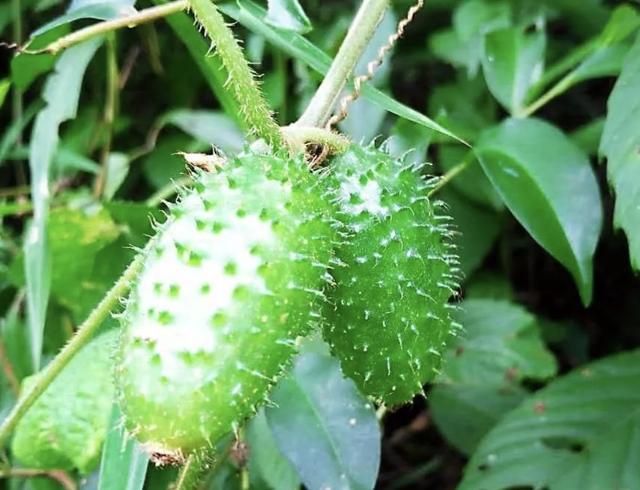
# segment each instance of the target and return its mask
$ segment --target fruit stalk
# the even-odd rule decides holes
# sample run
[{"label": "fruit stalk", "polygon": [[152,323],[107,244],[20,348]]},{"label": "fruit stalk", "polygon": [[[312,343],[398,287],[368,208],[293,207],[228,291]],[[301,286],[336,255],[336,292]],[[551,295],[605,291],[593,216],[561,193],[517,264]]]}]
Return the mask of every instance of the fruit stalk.
[{"label": "fruit stalk", "polygon": [[352,73],[356,64],[374,33],[389,4],[389,0],[364,0],[357,13],[326,76],[305,111],[296,124],[302,126],[314,126],[321,127],[325,125],[341,92]]},{"label": "fruit stalk", "polygon": [[262,94],[240,46],[215,5],[209,0],[189,0],[189,4],[196,18],[212,41],[212,46],[216,51],[229,73],[228,84],[239,105],[243,118],[251,130],[257,137],[262,138],[274,149],[282,148],[284,145],[281,133]]},{"label": "fruit stalk", "polygon": [[10,413],[5,419],[0,427],[0,448],[28,410],[75,355],[82,347],[90,341],[105,318],[114,308],[118,302],[129,290],[132,282],[142,268],[144,253],[140,253],[131,263],[123,274],[79,328],[74,336],[57,355],[40,373],[37,379],[27,392],[23,393]]}]

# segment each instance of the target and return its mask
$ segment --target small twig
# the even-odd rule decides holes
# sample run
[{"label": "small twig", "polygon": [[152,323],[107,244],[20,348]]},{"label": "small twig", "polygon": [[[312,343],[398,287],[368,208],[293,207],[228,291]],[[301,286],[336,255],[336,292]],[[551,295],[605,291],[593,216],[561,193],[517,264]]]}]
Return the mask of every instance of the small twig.
[{"label": "small twig", "polygon": [[46,470],[34,469],[12,468],[7,469],[0,469],[0,479],[5,478],[22,478],[45,477],[55,480],[66,490],[77,490],[77,483],[63,470]]},{"label": "small twig", "polygon": [[102,195],[104,191],[109,170],[108,166],[113,136],[113,126],[116,115],[118,103],[119,75],[116,56],[115,39],[112,35],[107,38],[106,63],[106,92],[102,130],[105,139],[101,151],[101,164],[100,171],[95,181],[94,190],[94,196],[99,199]]},{"label": "small twig", "polygon": [[187,0],[178,0],[162,5],[148,8],[140,11],[133,14],[97,23],[74,32],[68,35],[62,37],[41,49],[33,50],[26,48],[19,49],[20,51],[29,54],[49,53],[54,54],[93,37],[127,27],[132,28],[138,25],[154,21],[183,10],[187,8],[188,4]]},{"label": "small twig", "polygon": [[450,182],[455,177],[466,169],[467,169],[473,160],[469,158],[464,158],[466,159],[452,168],[441,177],[432,189],[428,192],[427,196],[431,197],[435,194]]}]

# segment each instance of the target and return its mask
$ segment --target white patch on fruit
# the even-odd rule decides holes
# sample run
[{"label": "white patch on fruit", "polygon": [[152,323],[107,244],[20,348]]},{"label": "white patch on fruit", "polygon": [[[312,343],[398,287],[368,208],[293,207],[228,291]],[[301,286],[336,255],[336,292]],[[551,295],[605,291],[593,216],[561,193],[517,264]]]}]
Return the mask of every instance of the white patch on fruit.
[{"label": "white patch on fruit", "polygon": [[[237,310],[239,300],[233,296],[237,288],[246,288],[249,294],[268,294],[268,289],[258,270],[263,260],[250,250],[256,245],[269,247],[276,239],[270,223],[261,220],[255,215],[237,216],[233,198],[210,211],[205,210],[200,198],[190,194],[179,206],[186,212],[163,230],[158,245],[162,251],[161,255],[150,260],[138,283],[138,304],[140,315],[132,329],[133,336],[154,343],[154,351],[162,358],[161,373],[170,378],[181,372],[180,354],[215,351],[220,354],[220,341],[229,326],[214,328],[211,323],[214,315],[228,316]],[[199,257],[197,264],[188,265],[184,256],[180,256],[180,248],[193,252]],[[214,220],[223,226],[217,234],[210,231]],[[178,286],[178,293],[172,296],[168,292],[171,285]],[[164,311],[170,319],[164,323],[157,316]],[[233,325],[232,329],[241,328],[251,329],[254,325]],[[203,230],[198,230],[197,222],[207,223]],[[224,271],[228,264],[233,264],[233,271]],[[232,198],[233,192],[226,191],[227,197]]]},{"label": "white patch on fruit", "polygon": [[[345,179],[340,186],[340,198],[343,203],[343,209],[348,213],[356,216],[366,212],[379,217],[384,217],[388,215],[389,211],[387,207],[382,206],[381,201],[382,190],[378,182],[369,179],[365,185],[361,184],[358,177],[353,176]],[[356,195],[360,202],[356,203],[350,203],[351,195]]]}]

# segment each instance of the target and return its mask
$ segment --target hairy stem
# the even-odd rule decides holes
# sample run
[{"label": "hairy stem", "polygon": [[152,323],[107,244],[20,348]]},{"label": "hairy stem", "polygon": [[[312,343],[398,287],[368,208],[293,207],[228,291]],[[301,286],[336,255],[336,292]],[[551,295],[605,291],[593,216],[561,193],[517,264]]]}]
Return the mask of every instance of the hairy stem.
[{"label": "hairy stem", "polygon": [[162,5],[145,9],[130,15],[94,24],[62,37],[43,48],[38,50],[33,50],[23,49],[24,52],[32,54],[47,52],[55,54],[78,43],[82,42],[93,37],[123,28],[131,28],[138,25],[154,21],[183,10],[189,6],[187,0],[179,0]]},{"label": "hairy stem", "polygon": [[73,338],[69,341],[52,361],[38,374],[35,381],[28,390],[24,392],[0,427],[0,448],[6,440],[27,411],[81,348],[90,341],[103,321],[116,306],[118,302],[129,290],[132,282],[141,270],[145,254],[144,252],[137,255],[108,293],[104,297],[79,328]]},{"label": "hairy stem", "polygon": [[177,479],[173,485],[171,490],[195,490],[200,484],[207,473],[213,468],[220,458],[213,458],[211,453],[204,452],[202,453],[194,453],[189,456],[186,462],[181,469]]},{"label": "hairy stem", "polygon": [[385,11],[389,4],[389,0],[364,0],[361,5],[334,60],[327,74],[304,113],[296,124],[303,126],[315,126],[322,127],[329,118],[337,100],[348,79],[352,74],[354,68],[376,29],[383,16]]},{"label": "hairy stem", "polygon": [[209,0],[188,0],[198,22],[202,25],[210,38],[218,55],[229,73],[228,84],[238,103],[244,119],[250,129],[258,138],[262,138],[274,149],[283,147],[283,140],[278,126],[272,117],[270,110],[262,94],[240,46],[215,5]]}]

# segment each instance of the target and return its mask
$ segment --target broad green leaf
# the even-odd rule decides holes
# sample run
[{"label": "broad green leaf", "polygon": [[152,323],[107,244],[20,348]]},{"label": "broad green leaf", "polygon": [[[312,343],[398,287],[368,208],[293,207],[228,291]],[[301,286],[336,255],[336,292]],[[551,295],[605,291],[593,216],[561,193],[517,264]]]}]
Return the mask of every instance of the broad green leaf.
[{"label": "broad green leaf", "polygon": [[[265,10],[257,4],[249,0],[238,0],[237,4],[227,3],[219,5],[220,10],[254,32],[262,35],[275,46],[297,59],[303,62],[322,75],[326,74],[331,64],[331,58],[319,48],[298,33],[276,29],[263,21]],[[387,111],[426,127],[434,130],[468,145],[466,142],[428,117],[385,94],[369,84],[364,84],[362,88],[362,96],[383,108]]]},{"label": "broad green leaf", "polygon": [[50,195],[49,189],[50,167],[58,142],[58,130],[62,122],[75,117],[84,73],[89,62],[102,42],[102,38],[96,38],[71,48],[62,54],[56,63],[55,70],[47,79],[43,93],[43,97],[47,105],[37,116],[31,135],[29,155],[29,163],[31,174],[31,194],[34,212],[34,217],[28,228],[24,245],[25,257],[25,270],[27,297],[27,308],[34,366],[39,367],[42,344],[42,337],[50,285],[50,269],[47,236],[48,211]]},{"label": "broad green leaf", "polygon": [[[243,123],[237,103],[225,87],[228,74],[218,56],[209,56],[209,46],[196,27],[189,15],[180,12],[169,16],[165,19],[181,42],[185,45],[194,62],[196,63],[212,92],[220,103],[226,114],[236,119],[237,123],[243,127]],[[152,0],[158,6],[165,2],[161,0]]]},{"label": "broad green leaf", "polygon": [[599,117],[589,121],[584,125],[579,127],[573,131],[570,135],[571,140],[585,153],[589,155],[594,155],[598,154],[599,146],[602,136],[605,124],[605,117]]},{"label": "broad green leaf", "polygon": [[298,0],[268,0],[268,12],[265,21],[277,28],[289,30],[304,34],[312,29],[311,23]]},{"label": "broad green leaf", "polygon": [[640,377],[640,350],[609,357],[585,366],[557,380],[531,396],[502,419],[481,442],[466,468],[460,490],[527,488],[548,488],[552,490],[567,490],[634,489],[640,487],[640,392],[637,388]]},{"label": "broad green leaf", "polygon": [[[436,114],[436,120],[468,141],[475,141],[482,130],[497,122],[499,107],[494,98],[488,97],[486,83],[481,75],[471,79],[461,75],[455,82],[437,85],[430,91],[428,107],[430,113]],[[445,140],[439,135],[433,135],[441,140]]]},{"label": "broad green leaf", "polygon": [[430,46],[435,55],[444,60],[449,62],[455,66],[465,67],[470,78],[475,76],[481,61],[483,39],[486,34],[494,30],[508,28],[511,24],[511,7],[508,1],[492,2],[485,0],[470,0],[459,4],[453,14],[453,28],[437,32],[430,39]]},{"label": "broad green leaf", "polygon": [[640,271],[640,119],[639,115],[640,107],[640,38],[640,34],[625,61],[623,69],[608,100],[606,120],[599,151],[607,158],[607,175],[616,195],[614,222],[615,226],[624,230],[628,240],[632,267]]},{"label": "broad green leaf", "polygon": [[496,99],[512,114],[519,112],[523,106],[529,88],[540,78],[543,68],[546,39],[544,32],[525,33],[520,26],[491,32],[485,36],[482,63],[484,75],[489,89]]},{"label": "broad green leaf", "polygon": [[56,296],[58,302],[70,309],[78,321],[82,320],[95,304],[91,302],[87,304],[82,300],[85,289],[94,289],[92,272],[98,252],[113,241],[120,235],[120,231],[106,210],[99,210],[91,209],[86,211],[61,208],[52,211],[49,220],[49,244],[52,263],[51,274],[51,294]]},{"label": "broad green leaf", "polygon": [[454,385],[437,385],[429,392],[428,399],[435,424],[449,442],[466,455],[471,455],[482,438],[500,419],[505,413],[514,408],[526,397],[526,392],[520,387],[501,389],[492,386]]},{"label": "broad green leaf", "polygon": [[493,246],[500,232],[502,221],[500,214],[487,208],[476,205],[452,190],[447,190],[438,195],[447,203],[447,212],[452,216],[457,233],[454,240],[460,260],[460,268],[465,277],[470,276],[481,264]]},{"label": "broad green leaf", "polygon": [[261,410],[247,425],[246,435],[250,453],[249,463],[250,471],[266,482],[270,488],[277,490],[298,490],[300,486],[300,480],[295,470],[279,450],[277,446],[263,410]]},{"label": "broad green leaf", "polygon": [[616,44],[621,42],[628,38],[640,25],[640,15],[637,9],[626,3],[615,8],[603,30],[599,36],[597,41],[598,45],[604,47]]},{"label": "broad green leaf", "polygon": [[199,141],[221,148],[224,152],[235,153],[239,152],[242,148],[244,140],[242,133],[232,119],[219,111],[176,109],[162,116],[159,122],[160,126],[171,124],[177,126],[183,131]]},{"label": "broad green leaf", "polygon": [[585,154],[568,139],[560,130],[546,122],[536,119],[508,119],[499,125],[485,131],[477,144],[476,151],[485,172],[509,209],[537,242],[570,271],[578,287],[582,301],[586,306],[591,301],[593,285],[592,260],[602,225],[602,204],[595,175]]},{"label": "broad green leaf", "polygon": [[524,379],[544,380],[553,376],[557,369],[555,358],[545,347],[536,318],[519,305],[503,300],[478,299],[464,301],[454,319],[463,326],[463,330],[460,336],[445,353],[441,377],[437,378],[439,383],[485,386],[509,387]]},{"label": "broad green leaf", "polygon": [[99,474],[99,481],[97,490],[141,490],[144,484],[148,463],[148,454],[141,450],[135,439],[126,432],[122,423],[122,415],[116,402],[113,408],[108,431],[103,448]]},{"label": "broad green leaf", "polygon": [[500,418],[506,412],[522,400],[527,391],[520,384],[525,380],[543,380],[553,377],[557,368],[555,358],[547,349],[542,338],[538,320],[520,306],[505,300],[477,299],[464,301],[454,319],[464,327],[460,336],[445,353],[441,376],[428,399],[438,428],[452,444],[466,454],[470,454],[484,435]]},{"label": "broad green leaf", "polygon": [[380,455],[380,432],[373,408],[358,392],[353,382],[343,377],[338,361],[327,355],[313,352],[306,352],[297,358],[290,376],[281,380],[272,393],[271,399],[277,407],[267,407],[266,414],[268,422],[280,450],[293,464],[305,486],[312,489],[330,488],[341,489],[373,489],[377,477]]},{"label": "broad green leaf", "polygon": [[114,152],[108,155],[106,163],[107,170],[106,175],[103,196],[105,200],[111,200],[126,178],[129,172],[130,161],[128,155],[121,153]]}]

